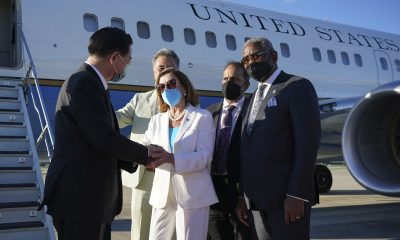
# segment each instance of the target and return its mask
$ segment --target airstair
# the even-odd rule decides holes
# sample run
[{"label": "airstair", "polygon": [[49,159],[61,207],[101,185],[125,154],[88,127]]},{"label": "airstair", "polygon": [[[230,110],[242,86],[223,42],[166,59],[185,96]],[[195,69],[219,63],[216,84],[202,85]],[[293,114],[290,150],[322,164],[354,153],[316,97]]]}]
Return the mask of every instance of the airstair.
[{"label": "airstair", "polygon": [[[53,225],[50,216],[45,214],[46,208],[40,211],[36,211],[43,197],[44,183],[41,168],[37,151],[37,147],[41,144],[45,143],[49,158],[51,157],[53,146],[53,138],[51,133],[51,129],[46,110],[41,95],[35,68],[33,62],[27,43],[21,29],[21,37],[24,47],[25,52],[24,57],[24,68],[30,68],[25,72],[26,76],[20,78],[0,76],[0,240],[22,240],[26,239],[35,240],[55,240],[55,234]],[[36,141],[33,135],[31,121],[35,117],[36,122],[39,122],[42,131]],[[29,104],[33,104],[37,114],[28,115],[27,104],[29,98]],[[36,88],[34,92],[31,88],[32,82]],[[35,99],[39,99],[38,104]]]},{"label": "airstair", "polygon": [[51,221],[44,211],[37,211],[42,196],[44,184],[35,142],[33,136],[23,90],[22,81],[14,79],[0,78],[0,240],[7,240],[28,239],[37,240],[54,239],[54,232]]}]

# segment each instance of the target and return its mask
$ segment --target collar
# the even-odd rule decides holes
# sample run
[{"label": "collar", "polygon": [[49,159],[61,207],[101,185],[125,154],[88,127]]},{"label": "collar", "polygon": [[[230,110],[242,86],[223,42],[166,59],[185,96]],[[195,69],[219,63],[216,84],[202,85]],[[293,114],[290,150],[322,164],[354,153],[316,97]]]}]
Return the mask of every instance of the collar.
[{"label": "collar", "polygon": [[227,106],[232,105],[239,109],[241,109],[244,103],[245,98],[244,95],[239,99],[239,100],[231,104],[229,104],[227,100],[224,97],[223,104],[222,108],[225,109]]},{"label": "collar", "polygon": [[258,83],[258,87],[262,85],[263,84],[267,85],[268,86],[272,85],[274,81],[275,81],[277,77],[281,72],[281,71],[278,67],[273,74],[264,82],[261,83],[261,82]]},{"label": "collar", "polygon": [[108,85],[104,77],[96,67],[88,62],[87,60],[85,63],[91,66],[95,71],[101,80],[103,85],[106,91],[108,89]]}]

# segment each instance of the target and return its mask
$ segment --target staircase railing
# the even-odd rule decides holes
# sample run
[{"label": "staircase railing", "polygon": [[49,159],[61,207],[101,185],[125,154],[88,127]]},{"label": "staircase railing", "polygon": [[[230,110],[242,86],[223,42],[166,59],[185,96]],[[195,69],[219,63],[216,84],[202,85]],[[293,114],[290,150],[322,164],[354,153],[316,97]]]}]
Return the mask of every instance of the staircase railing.
[{"label": "staircase railing", "polygon": [[[32,102],[33,106],[37,113],[41,129],[41,133],[36,141],[36,146],[37,148],[44,139],[46,148],[47,154],[50,160],[52,156],[54,147],[54,137],[49,119],[44,101],[42,96],[39,82],[36,70],[32,56],[24,34],[21,27],[20,32],[23,45],[29,59],[29,67],[26,73],[24,84],[24,89],[28,91],[31,95]],[[36,102],[35,98],[34,93],[31,86],[30,80],[30,75],[31,75],[35,86],[36,92],[37,97],[39,101],[39,106]]]}]

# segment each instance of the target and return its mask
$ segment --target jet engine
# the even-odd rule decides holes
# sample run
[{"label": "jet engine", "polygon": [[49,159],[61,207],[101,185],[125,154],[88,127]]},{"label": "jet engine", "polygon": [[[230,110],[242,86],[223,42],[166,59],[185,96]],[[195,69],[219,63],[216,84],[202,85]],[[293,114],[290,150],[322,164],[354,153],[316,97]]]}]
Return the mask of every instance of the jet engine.
[{"label": "jet engine", "polygon": [[382,195],[400,197],[400,81],[394,81],[379,87],[366,94],[352,109],[349,114],[345,123],[342,135],[342,145],[343,155],[347,166],[352,176],[365,188]]}]

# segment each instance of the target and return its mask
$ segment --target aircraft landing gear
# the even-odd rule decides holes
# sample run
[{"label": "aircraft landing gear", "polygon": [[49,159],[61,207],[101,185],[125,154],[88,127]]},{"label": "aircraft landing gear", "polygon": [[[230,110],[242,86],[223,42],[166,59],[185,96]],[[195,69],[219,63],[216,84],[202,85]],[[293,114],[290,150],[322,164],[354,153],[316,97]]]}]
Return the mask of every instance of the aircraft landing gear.
[{"label": "aircraft landing gear", "polygon": [[333,180],[332,179],[332,175],[329,169],[329,168],[324,165],[316,165],[315,171],[317,184],[319,192],[320,193],[328,193],[331,188]]}]

